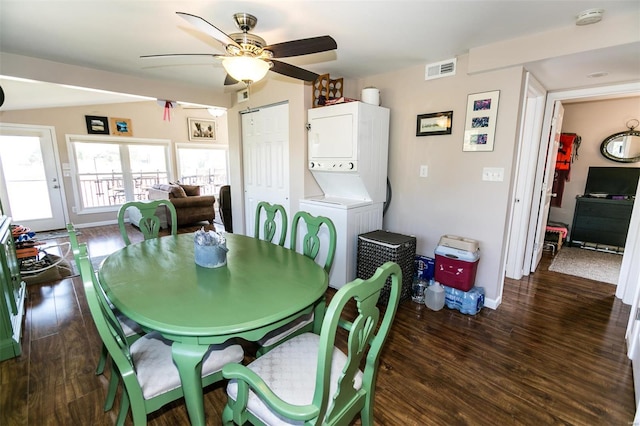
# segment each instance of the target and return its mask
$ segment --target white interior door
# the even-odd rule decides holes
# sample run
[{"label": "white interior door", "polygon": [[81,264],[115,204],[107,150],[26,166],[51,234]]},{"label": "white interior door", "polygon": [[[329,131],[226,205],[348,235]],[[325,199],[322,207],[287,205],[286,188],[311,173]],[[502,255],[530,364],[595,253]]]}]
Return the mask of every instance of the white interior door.
[{"label": "white interior door", "polygon": [[53,128],[41,126],[28,126],[0,124],[0,174],[3,178],[0,182],[0,197],[4,208],[14,222],[27,227],[34,231],[41,231],[64,228],[66,219],[62,188],[57,166],[57,153],[54,142],[55,138]]},{"label": "white interior door", "polygon": [[516,166],[517,173],[514,188],[513,205],[510,223],[509,241],[505,271],[505,275],[509,278],[520,280],[523,275],[529,275],[530,258],[526,259],[527,238],[532,202],[531,195],[534,187],[542,123],[543,119],[546,90],[531,74],[527,73],[526,87],[527,91],[523,104],[523,111]]},{"label": "white interior door", "polygon": [[544,170],[544,176],[540,193],[541,198],[535,234],[535,241],[533,248],[531,271],[535,271],[541,259],[544,246],[544,240],[552,193],[555,164],[559,145],[564,111],[564,107],[560,101],[555,102],[550,134],[549,136],[550,140],[546,154],[546,158]]},{"label": "white interior door", "polygon": [[245,234],[253,236],[256,206],[261,201],[280,204],[284,207],[291,220],[289,184],[289,104],[281,104],[251,111],[242,114],[242,144],[244,175],[245,216]]}]

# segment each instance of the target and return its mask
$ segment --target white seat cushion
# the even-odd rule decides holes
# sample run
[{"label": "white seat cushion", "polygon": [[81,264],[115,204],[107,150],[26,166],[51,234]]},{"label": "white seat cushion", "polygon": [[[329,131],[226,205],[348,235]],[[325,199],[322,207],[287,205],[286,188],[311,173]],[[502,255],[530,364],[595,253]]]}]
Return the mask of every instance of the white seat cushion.
[{"label": "white seat cushion", "polygon": [[120,312],[116,310],[115,313],[118,320],[126,337],[127,337],[139,334],[145,334],[141,327],[138,323],[132,320]]},{"label": "white seat cushion", "polygon": [[314,318],[314,313],[312,312],[298,318],[292,322],[281,327],[269,333],[256,343],[260,344],[258,345],[269,347],[282,340],[286,337],[292,334],[298,330],[309,324],[313,322]]},{"label": "white seat cushion", "polygon": [[[312,402],[316,380],[317,362],[319,343],[319,336],[312,333],[305,333],[282,344],[249,364],[248,367],[264,380],[273,392],[286,402],[297,405],[307,405]],[[247,409],[267,425],[294,425],[303,424],[303,422],[294,422],[282,418],[266,406],[254,393],[250,392]],[[330,387],[329,395],[332,396],[337,391],[337,382],[347,361],[346,355],[338,349],[334,348],[331,370]],[[236,380],[231,380],[227,387],[227,392],[230,398],[236,401],[238,388]],[[362,372],[358,371],[355,377],[354,389],[360,389],[362,382]]]},{"label": "white seat cushion", "polygon": [[[143,336],[131,345],[130,352],[136,369],[137,377],[143,392],[144,398],[148,399],[179,387],[181,383],[178,370],[172,360],[171,347],[171,341],[165,339],[156,331]],[[221,370],[224,364],[242,362],[244,355],[241,345],[212,345],[205,355],[202,365],[202,378]]]}]

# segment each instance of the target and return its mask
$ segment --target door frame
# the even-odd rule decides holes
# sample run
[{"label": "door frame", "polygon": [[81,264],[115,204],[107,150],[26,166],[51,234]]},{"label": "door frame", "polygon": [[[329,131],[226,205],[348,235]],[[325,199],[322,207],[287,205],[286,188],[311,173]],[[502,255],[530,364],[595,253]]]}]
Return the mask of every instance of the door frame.
[{"label": "door frame", "polygon": [[535,78],[531,73],[527,72],[525,84],[525,94],[522,106],[522,115],[516,162],[514,168],[517,172],[515,178],[510,223],[505,270],[505,275],[509,278],[520,280],[523,275],[529,275],[529,262],[525,262],[527,246],[528,216],[531,210],[533,189],[536,175],[540,133],[542,125],[545,102],[547,91]]},{"label": "door frame", "polygon": [[[64,182],[64,177],[57,140],[54,126],[32,125],[0,122],[0,127],[3,129],[15,129],[19,131],[33,131],[47,134],[51,142],[53,148],[54,162],[54,167],[59,187],[59,193],[63,217],[63,222],[66,224],[69,220],[69,215]],[[4,186],[0,185],[0,195],[3,199],[8,201],[8,194],[6,194]]]}]

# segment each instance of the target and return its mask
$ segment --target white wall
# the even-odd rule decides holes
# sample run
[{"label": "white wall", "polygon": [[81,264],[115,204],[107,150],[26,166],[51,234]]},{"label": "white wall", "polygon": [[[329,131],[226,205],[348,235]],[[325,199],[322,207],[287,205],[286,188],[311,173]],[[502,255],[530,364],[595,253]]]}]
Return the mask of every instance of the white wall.
[{"label": "white wall", "polygon": [[[500,302],[503,278],[501,274],[504,262],[507,221],[510,209],[511,178],[524,71],[522,66],[470,76],[467,72],[468,56],[458,56],[457,75],[436,80],[424,81],[424,66],[416,67],[394,73],[365,78],[358,82],[360,87],[376,86],[381,92],[382,105],[391,109],[389,167],[388,173],[393,191],[393,199],[384,221],[384,228],[390,231],[417,236],[417,253],[432,257],[441,235],[452,234],[479,240],[481,253],[475,285],[484,287],[488,304]],[[462,148],[467,99],[468,94],[500,90],[495,143],[493,152],[463,152]],[[452,135],[416,137],[416,115],[453,110]],[[501,182],[481,181],[483,167],[503,167],[505,180]],[[420,165],[428,165],[428,178],[419,178]]]}]

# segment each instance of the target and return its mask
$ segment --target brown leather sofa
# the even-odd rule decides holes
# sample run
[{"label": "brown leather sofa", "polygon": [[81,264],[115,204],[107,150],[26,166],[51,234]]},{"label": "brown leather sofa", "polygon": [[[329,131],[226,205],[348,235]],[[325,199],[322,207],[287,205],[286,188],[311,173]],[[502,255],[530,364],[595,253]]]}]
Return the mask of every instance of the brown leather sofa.
[{"label": "brown leather sofa", "polygon": [[176,209],[178,226],[191,224],[207,220],[212,225],[215,217],[215,210],[214,206],[215,200],[215,196],[211,195],[200,195],[200,187],[194,185],[172,184],[154,184],[148,191],[148,196],[150,200],[159,199],[169,199]]}]

